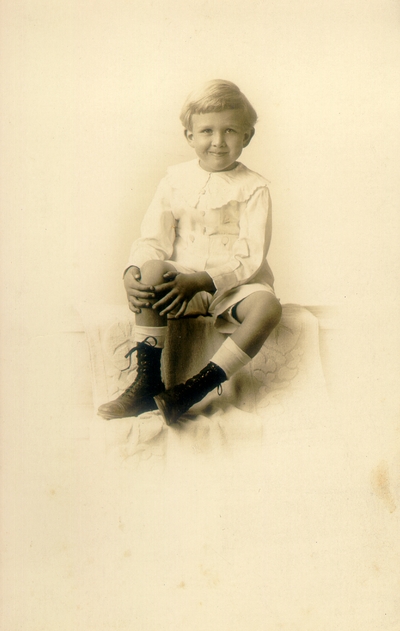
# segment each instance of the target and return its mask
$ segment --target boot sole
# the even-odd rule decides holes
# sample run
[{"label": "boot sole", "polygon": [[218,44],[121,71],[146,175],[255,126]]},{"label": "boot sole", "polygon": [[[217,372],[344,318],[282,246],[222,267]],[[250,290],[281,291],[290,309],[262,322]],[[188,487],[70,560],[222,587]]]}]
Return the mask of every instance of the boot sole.
[{"label": "boot sole", "polygon": [[158,410],[153,398],[149,399],[145,399],[139,407],[138,405],[134,410],[128,410],[121,414],[116,414],[104,412],[104,413],[100,411],[101,407],[98,409],[97,414],[101,417],[106,420],[120,419],[132,417],[136,417],[146,412]]},{"label": "boot sole", "polygon": [[179,417],[178,418],[174,418],[169,412],[168,407],[165,401],[163,400],[162,395],[158,395],[154,397],[154,400],[165,421],[168,426],[172,425],[177,421]]}]

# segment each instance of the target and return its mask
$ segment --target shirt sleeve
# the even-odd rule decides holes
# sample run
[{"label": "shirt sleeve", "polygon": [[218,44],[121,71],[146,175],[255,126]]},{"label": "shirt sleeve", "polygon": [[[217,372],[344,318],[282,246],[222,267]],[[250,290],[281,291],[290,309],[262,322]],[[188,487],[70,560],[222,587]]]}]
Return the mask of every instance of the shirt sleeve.
[{"label": "shirt sleeve", "polygon": [[250,282],[255,277],[260,269],[266,262],[266,257],[270,246],[272,230],[272,215],[271,200],[268,188],[264,186],[256,190],[247,201],[244,209],[241,214],[239,225],[239,236],[233,247],[231,258],[223,265],[208,269],[207,272],[211,277],[218,292],[225,292],[238,286]]},{"label": "shirt sleeve", "polygon": [[171,258],[176,233],[175,230],[176,221],[172,213],[170,200],[171,194],[170,188],[165,177],[160,183],[156,190],[154,197],[142,221],[141,228],[141,235],[132,245],[129,256],[128,267],[133,265],[140,268],[146,260],[166,260]]}]

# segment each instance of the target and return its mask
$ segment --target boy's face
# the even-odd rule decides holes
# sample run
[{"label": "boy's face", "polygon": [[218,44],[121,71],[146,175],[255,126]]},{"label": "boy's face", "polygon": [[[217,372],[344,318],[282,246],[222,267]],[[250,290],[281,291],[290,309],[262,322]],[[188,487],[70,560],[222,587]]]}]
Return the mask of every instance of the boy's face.
[{"label": "boy's face", "polygon": [[224,111],[199,114],[192,115],[192,130],[185,130],[185,135],[190,146],[194,148],[200,160],[200,166],[205,170],[211,172],[219,172],[233,169],[237,165],[236,161],[241,154],[243,148],[248,145],[254,133],[254,129],[246,126],[243,112],[239,110],[222,110]]}]

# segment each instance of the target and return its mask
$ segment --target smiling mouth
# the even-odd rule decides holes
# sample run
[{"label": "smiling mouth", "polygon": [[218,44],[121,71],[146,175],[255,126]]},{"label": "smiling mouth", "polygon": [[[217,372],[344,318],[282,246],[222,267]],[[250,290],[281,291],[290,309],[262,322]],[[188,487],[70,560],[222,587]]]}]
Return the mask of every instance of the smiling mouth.
[{"label": "smiling mouth", "polygon": [[227,155],[227,152],[220,153],[214,152],[209,152],[209,154],[216,156],[222,156]]}]

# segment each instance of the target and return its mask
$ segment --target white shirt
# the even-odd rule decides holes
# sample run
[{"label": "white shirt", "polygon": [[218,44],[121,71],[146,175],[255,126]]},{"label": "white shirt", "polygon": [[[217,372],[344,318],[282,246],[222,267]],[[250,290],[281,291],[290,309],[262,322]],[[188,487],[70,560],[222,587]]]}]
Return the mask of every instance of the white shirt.
[{"label": "white shirt", "polygon": [[212,279],[217,290],[216,297],[241,285],[255,282],[273,287],[274,278],[266,259],[271,239],[271,202],[266,180],[240,163],[233,170],[221,172],[207,172],[201,168],[197,159],[168,168],[167,175],[161,181],[141,224],[141,237],[134,242],[131,249],[128,265],[142,266],[145,261],[154,259],[175,261],[194,271],[206,271]]}]

